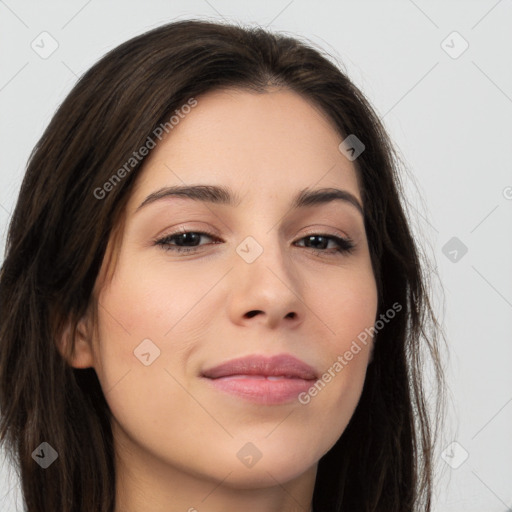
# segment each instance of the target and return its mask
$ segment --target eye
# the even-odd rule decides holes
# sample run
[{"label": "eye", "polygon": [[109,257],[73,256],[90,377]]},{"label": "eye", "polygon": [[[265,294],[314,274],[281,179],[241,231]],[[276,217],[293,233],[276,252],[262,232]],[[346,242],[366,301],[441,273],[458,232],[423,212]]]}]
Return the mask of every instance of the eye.
[{"label": "eye", "polygon": [[[218,240],[212,233],[195,231],[189,231],[182,230],[170,234],[160,239],[156,240],[155,244],[160,246],[165,250],[185,253],[194,252],[201,246],[195,244],[200,241],[203,236],[211,239],[215,238]],[[177,243],[172,243],[174,241]]]},{"label": "eye", "polygon": [[[172,251],[180,253],[192,253],[197,251],[204,244],[200,244],[201,239],[204,237],[215,240],[214,244],[223,242],[212,233],[203,231],[191,231],[181,230],[156,240],[154,243],[160,246],[167,251]],[[316,254],[323,255],[331,255],[352,252],[355,246],[352,240],[334,235],[316,233],[309,234],[294,243],[304,242],[303,248],[312,249]],[[334,244],[334,247],[329,248],[329,243]]]},{"label": "eye", "polygon": [[[309,234],[305,237],[302,238],[297,242],[304,241],[307,248],[313,249],[316,254],[319,254],[348,253],[352,252],[355,247],[355,245],[352,240],[334,235],[322,234]],[[328,250],[326,249],[330,242],[334,242],[335,247]],[[310,246],[312,243],[313,247]]]}]

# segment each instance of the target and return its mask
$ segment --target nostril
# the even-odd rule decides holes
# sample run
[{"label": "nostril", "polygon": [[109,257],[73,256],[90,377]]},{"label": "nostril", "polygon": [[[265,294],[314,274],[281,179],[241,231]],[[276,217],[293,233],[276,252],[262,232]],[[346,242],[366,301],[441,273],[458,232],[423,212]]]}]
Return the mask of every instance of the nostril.
[{"label": "nostril", "polygon": [[261,312],[262,311],[257,310],[253,310],[247,313],[246,314],[247,317],[250,318],[251,318],[257,314]]}]

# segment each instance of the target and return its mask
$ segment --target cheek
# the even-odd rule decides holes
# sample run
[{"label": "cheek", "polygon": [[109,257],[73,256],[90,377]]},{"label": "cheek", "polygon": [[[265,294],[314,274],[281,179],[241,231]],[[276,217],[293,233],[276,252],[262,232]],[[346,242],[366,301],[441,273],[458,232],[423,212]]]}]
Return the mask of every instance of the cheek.
[{"label": "cheek", "polygon": [[182,367],[192,344],[191,338],[183,335],[186,315],[193,297],[183,293],[177,294],[164,285],[162,280],[150,280],[140,273],[126,273],[119,268],[115,278],[99,297],[98,334],[96,356],[96,370],[107,402],[117,422],[132,439],[142,439],[153,433],[158,439],[179,437],[186,424],[177,417],[171,423],[172,412],[178,410],[183,412],[183,418],[189,415],[190,399],[177,382],[183,382],[183,376],[175,370]]},{"label": "cheek", "polygon": [[[159,404],[174,404],[174,408],[183,407],[187,397],[179,383],[184,383],[189,376],[184,374],[187,361],[209,329],[215,310],[208,316],[206,309],[209,300],[203,300],[218,280],[218,273],[212,272],[200,279],[190,271],[175,272],[172,276],[164,274],[161,268],[151,265],[129,264],[120,259],[113,281],[100,292],[98,311],[98,340],[96,340],[95,367],[107,400],[115,416],[119,419],[139,414],[143,410],[156,418]],[[136,273],[131,268],[138,268]]]},{"label": "cheek", "polygon": [[377,312],[377,291],[373,273],[366,271],[346,273],[339,281],[331,280],[323,294],[318,294],[310,300],[315,302],[320,313],[319,317],[327,328],[323,329],[324,336],[320,337],[324,356],[323,372],[319,379],[301,399],[304,406],[313,408],[317,414],[325,420],[322,424],[322,434],[334,442],[346,427],[358,403],[364,383],[372,345],[372,332]]},{"label": "cheek", "polygon": [[[329,347],[327,351],[331,354],[333,349],[338,354],[349,349],[353,340],[362,334],[367,333],[374,324],[376,318],[378,302],[376,283],[372,272],[365,268],[340,274],[339,279],[333,279],[325,280],[325,287],[318,291],[312,301],[320,319],[324,324],[328,333]],[[366,341],[371,342],[371,335]]]},{"label": "cheek", "polygon": [[[145,340],[151,340],[161,352],[162,357],[167,358],[172,344],[172,351],[179,354],[183,352],[195,337],[195,332],[191,328],[190,318],[194,317],[199,301],[205,296],[215,283],[214,279],[197,280],[197,276],[182,274],[171,276],[163,276],[156,272],[143,270],[144,267],[138,266],[139,271],[135,273],[121,266],[117,271],[111,285],[102,292],[99,302],[100,357],[104,363],[108,359],[115,358],[126,363],[133,362],[137,348]],[[177,335],[186,325],[188,336]]]}]

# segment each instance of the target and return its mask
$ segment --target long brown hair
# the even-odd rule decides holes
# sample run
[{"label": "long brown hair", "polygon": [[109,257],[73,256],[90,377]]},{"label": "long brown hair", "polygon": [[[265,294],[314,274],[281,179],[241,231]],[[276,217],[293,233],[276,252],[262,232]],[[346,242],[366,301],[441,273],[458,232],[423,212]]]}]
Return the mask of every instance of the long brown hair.
[{"label": "long brown hair", "polygon": [[[405,512],[430,510],[433,479],[433,445],[437,416],[430,417],[421,373],[426,360],[434,372],[434,382],[441,384],[443,375],[439,355],[439,327],[430,304],[427,283],[420,251],[408,226],[396,155],[378,117],[363,95],[328,57],[304,41],[256,28],[189,20],[166,24],[134,38],[112,50],[83,75],[57,111],[31,155],[10,225],[0,279],[0,438],[18,467],[28,512],[113,512],[115,508],[115,470],[110,411],[94,369],[72,369],[56,346],[68,324],[72,333],[87,309],[97,307],[92,293],[109,241],[122,222],[124,208],[144,158],[137,162],[105,193],[97,193],[149,138],[174,112],[190,100],[215,89],[237,87],[263,93],[270,86],[281,86],[300,94],[328,115],[343,138],[354,133],[366,146],[355,162],[361,189],[366,230],[379,297],[378,316],[397,302],[404,307],[400,315],[378,332],[362,395],[349,425],[333,448],[319,461],[313,501],[315,512],[356,511]],[[42,442],[47,442],[59,453],[59,460],[43,471],[31,454]]]}]

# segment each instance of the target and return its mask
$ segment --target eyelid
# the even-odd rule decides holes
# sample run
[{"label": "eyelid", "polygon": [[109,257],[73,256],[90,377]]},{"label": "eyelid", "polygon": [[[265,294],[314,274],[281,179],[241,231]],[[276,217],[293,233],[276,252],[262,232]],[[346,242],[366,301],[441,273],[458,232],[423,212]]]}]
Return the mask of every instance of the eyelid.
[{"label": "eyelid", "polygon": [[152,241],[155,242],[163,238],[177,235],[182,233],[193,232],[203,233],[209,236],[214,237],[221,238],[220,233],[216,230],[212,228],[208,227],[204,227],[192,226],[185,224],[183,224],[176,227],[167,228],[155,236],[153,237]]},{"label": "eyelid", "polygon": [[343,238],[349,241],[354,241],[352,237],[348,235],[348,234],[334,228],[330,228],[326,226],[317,226],[308,229],[300,235],[301,237],[311,235],[320,235],[320,234]]}]

